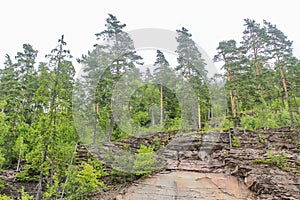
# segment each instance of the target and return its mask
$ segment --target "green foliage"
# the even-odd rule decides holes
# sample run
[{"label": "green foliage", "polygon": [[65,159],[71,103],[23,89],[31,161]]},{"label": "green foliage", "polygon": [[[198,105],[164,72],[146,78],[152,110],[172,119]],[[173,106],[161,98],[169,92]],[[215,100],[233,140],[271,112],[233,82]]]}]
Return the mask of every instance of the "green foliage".
[{"label": "green foliage", "polygon": [[284,153],[279,154],[275,154],[270,152],[267,153],[267,158],[265,159],[259,159],[252,161],[255,163],[260,163],[267,164],[278,167],[279,168],[283,170],[288,170],[288,159],[286,154]]},{"label": "green foliage", "polygon": [[4,181],[2,180],[0,180],[0,192],[3,188],[4,190]]},{"label": "green foliage", "polygon": [[65,199],[76,200],[90,199],[89,198],[89,197],[99,190],[99,186],[104,186],[103,182],[100,182],[98,179],[102,176],[101,171],[97,171],[92,165],[83,162],[79,167],[74,166],[70,166],[70,171],[69,171],[67,183],[65,185],[66,195]]},{"label": "green foliage", "polygon": [[24,191],[24,187],[23,186],[20,192],[21,192],[21,198],[18,198],[18,200],[33,200],[34,198],[34,197],[29,195],[28,193]]},{"label": "green foliage", "polygon": [[232,140],[232,146],[235,147],[240,147],[241,145],[239,138],[234,134],[231,134]]},{"label": "green foliage", "polygon": [[263,135],[261,134],[259,134],[259,142],[263,144],[265,141],[265,139]]},{"label": "green foliage", "polygon": [[59,185],[60,186],[58,178],[56,174],[55,174],[53,178],[54,180],[53,179],[53,184],[49,184],[47,185],[47,189],[44,193],[43,198],[46,200],[54,199],[58,199],[60,197],[61,193],[59,189]]},{"label": "green foliage", "polygon": [[133,166],[136,175],[140,175],[145,176],[152,173],[155,169],[156,171],[155,163],[156,165],[156,159],[154,156],[153,148],[142,145],[141,144],[140,148],[135,156],[134,164],[134,168]]},{"label": "green foliage", "polygon": [[269,152],[268,152],[268,159],[269,159],[271,164],[278,167],[279,168],[285,170],[287,170],[288,164],[288,159],[286,154],[285,153],[276,155],[277,154],[273,154]]},{"label": "green foliage", "polygon": [[[24,44],[22,50],[12,57],[6,55],[4,65],[0,67],[0,169],[21,167],[22,171],[16,176],[19,181],[41,181],[43,186],[37,189],[44,192],[43,199],[57,199],[67,176],[68,180],[66,186],[66,199],[85,199],[103,185],[98,179],[105,174],[102,164],[96,160],[91,160],[79,167],[71,166],[69,175],[67,170],[72,158],[74,145],[78,142],[79,134],[85,143],[102,142],[109,132],[107,139],[116,140],[135,134],[167,130],[187,130],[191,127],[199,129],[198,118],[204,126],[203,131],[209,130],[209,125],[216,129],[233,127],[235,119],[240,119],[241,128],[253,130],[264,128],[276,128],[290,126],[292,117],[295,125],[300,124],[300,116],[297,110],[300,104],[300,61],[294,57],[292,50],[292,42],[274,25],[266,21],[260,24],[250,19],[245,19],[243,38],[240,43],[233,40],[219,42],[218,51],[214,61],[222,61],[225,73],[208,80],[202,55],[188,30],[184,28],[177,30],[177,65],[174,73],[162,51],[158,50],[153,75],[149,68],[143,77],[139,68],[142,58],[137,54],[132,39],[124,30],[126,25],[122,23],[113,15],[109,14],[106,25],[106,29],[96,34],[97,38],[108,42],[106,46],[97,45],[80,61],[86,66],[82,83],[77,83],[76,87],[80,92],[73,98],[75,68],[71,60],[72,56],[66,46],[64,36],[60,37],[57,45],[46,57],[48,62],[36,63],[38,51],[29,44]],[[119,155],[111,155],[114,169],[111,174],[124,176],[125,181],[149,174],[158,168],[153,150],[158,150],[162,147],[159,138],[154,138],[154,147],[141,146],[135,156],[127,152]],[[275,155],[269,152],[267,159],[255,161],[265,163],[284,169],[289,168],[286,154]],[[123,92],[130,94],[118,109],[127,114],[112,117],[112,99],[118,100]],[[191,85],[192,90],[176,84],[178,76]],[[240,147],[241,143],[238,137],[232,134],[232,146]],[[32,199],[22,189],[22,199]],[[125,72],[130,83],[121,81]],[[264,135],[259,135],[259,143],[265,143]],[[92,124],[85,122],[85,118],[94,119]],[[138,89],[133,92],[127,91],[130,86]],[[79,127],[75,128],[75,123],[87,123]],[[198,102],[201,109],[199,117],[197,111]],[[187,101],[183,103],[178,100],[180,96]],[[74,120],[73,113],[81,116]],[[236,117],[232,111],[232,105],[236,110]],[[5,186],[0,181],[0,189]],[[234,96],[235,106],[231,103]],[[174,85],[174,91],[168,85]],[[9,199],[2,195],[0,199]],[[122,129],[118,126],[121,120]]]},{"label": "green foliage", "polygon": [[160,149],[161,147],[160,138],[159,137],[155,137],[154,140],[154,149],[152,150],[156,150],[155,151]]},{"label": "green foliage", "polygon": [[26,165],[25,169],[16,175],[16,178],[21,181],[29,181],[27,182],[34,181],[38,181],[39,177],[38,170],[38,166],[37,166],[33,164],[29,164],[27,165]]},{"label": "green foliage", "polygon": [[0,200],[10,200],[9,196],[8,196],[1,194],[0,195]]}]

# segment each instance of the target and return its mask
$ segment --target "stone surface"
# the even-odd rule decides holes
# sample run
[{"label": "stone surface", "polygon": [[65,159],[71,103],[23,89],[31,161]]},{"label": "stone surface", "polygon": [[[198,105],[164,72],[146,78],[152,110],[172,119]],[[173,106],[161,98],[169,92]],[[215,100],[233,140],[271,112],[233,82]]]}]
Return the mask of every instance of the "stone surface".
[{"label": "stone surface", "polygon": [[236,177],[215,173],[203,173],[180,171],[174,171],[169,173],[157,174],[129,187],[125,192],[125,194],[119,194],[115,199],[122,200],[175,200],[173,199],[182,200],[198,199],[209,200],[233,200],[254,199],[252,192],[245,187],[243,183],[240,183]]},{"label": "stone surface", "polygon": [[[175,132],[144,135],[137,137],[131,137],[117,143],[116,144],[104,145],[106,149],[114,152],[118,152],[117,148],[126,148],[133,152],[137,150],[140,145],[153,146],[158,145],[164,147],[156,151],[156,157],[160,163],[163,163],[164,169],[167,174],[158,174],[144,180],[136,185],[132,186],[126,191],[114,196],[118,199],[191,199],[228,199],[233,198],[240,199],[236,197],[243,194],[228,195],[230,188],[223,188],[213,183],[226,182],[233,187],[238,184],[237,188],[248,188],[257,199],[277,199],[296,200],[300,199],[300,155],[299,130],[291,130],[288,128],[280,128],[282,129],[271,130],[249,131],[245,130],[237,132],[237,137],[240,142],[240,147],[230,147],[229,136],[229,132],[216,132],[180,135]],[[201,190],[201,182],[196,182],[195,176],[209,185],[208,193],[203,192],[204,186]],[[104,156],[99,154],[101,150],[96,148],[92,152],[102,161]],[[284,155],[276,158],[271,161],[269,155]],[[220,195],[209,198],[210,192]],[[149,196],[142,196],[136,197],[133,195],[143,195],[144,193]],[[270,163],[258,162],[260,161],[267,161]],[[167,173],[171,171],[174,176]],[[186,176],[189,172],[192,176]],[[238,179],[229,178],[234,176]],[[184,189],[180,189],[182,184]],[[226,189],[226,193],[221,191]],[[169,194],[164,197],[163,194]],[[202,194],[206,194],[203,196],[198,196]],[[197,198],[193,197],[198,194]],[[177,197],[173,197],[176,193]],[[162,183],[169,183],[164,185]]]}]

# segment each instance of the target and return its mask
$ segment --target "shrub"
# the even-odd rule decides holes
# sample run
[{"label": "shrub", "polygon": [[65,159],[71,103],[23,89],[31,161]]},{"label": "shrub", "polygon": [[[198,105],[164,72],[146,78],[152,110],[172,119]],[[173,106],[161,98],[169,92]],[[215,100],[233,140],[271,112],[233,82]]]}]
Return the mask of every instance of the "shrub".
[{"label": "shrub", "polygon": [[257,163],[262,163],[272,165],[277,167],[283,170],[288,170],[288,159],[286,154],[285,153],[276,155],[277,154],[275,154],[268,152],[267,155],[267,159],[257,159],[252,162]]},{"label": "shrub", "polygon": [[104,186],[103,182],[98,182],[98,178],[102,177],[101,170],[99,171],[95,170],[93,166],[87,163],[83,162],[79,167],[75,166],[70,166],[70,169],[67,182],[65,185],[66,195],[65,199],[76,200],[86,200],[97,191],[99,186]]},{"label": "shrub", "polygon": [[29,195],[29,194],[25,192],[24,188],[23,186],[20,192],[21,192],[21,198],[18,198],[18,200],[33,200],[34,198],[34,197]]},{"label": "shrub", "polygon": [[140,175],[144,176],[149,174],[155,170],[156,169],[155,165],[156,163],[156,159],[154,156],[153,148],[142,145],[141,144],[140,148],[135,156],[134,167],[133,166],[136,175]]}]

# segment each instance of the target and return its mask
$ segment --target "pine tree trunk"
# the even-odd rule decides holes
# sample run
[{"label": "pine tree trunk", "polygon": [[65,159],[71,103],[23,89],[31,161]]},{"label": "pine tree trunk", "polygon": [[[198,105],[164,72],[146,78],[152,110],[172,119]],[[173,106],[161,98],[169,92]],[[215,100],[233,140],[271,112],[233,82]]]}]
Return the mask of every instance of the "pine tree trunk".
[{"label": "pine tree trunk", "polygon": [[201,107],[200,102],[200,97],[198,94],[198,125],[199,123],[198,129],[201,129],[202,128],[201,121],[201,109],[200,105]]},{"label": "pine tree trunk", "polygon": [[295,109],[297,114],[300,114],[299,111],[298,105],[296,99],[295,95],[293,98],[294,99]]},{"label": "pine tree trunk", "polygon": [[294,122],[293,115],[291,105],[289,100],[289,96],[287,88],[286,80],[284,74],[283,69],[280,65],[280,72],[281,76],[284,89],[286,99],[288,106],[289,113],[290,115],[290,126],[293,126],[293,120]]},{"label": "pine tree trunk", "polygon": [[192,112],[194,124],[194,129],[197,130],[198,124],[197,126],[197,122],[195,110],[195,105],[193,101],[192,106]]},{"label": "pine tree trunk", "polygon": [[163,122],[163,91],[162,82],[160,85],[160,124],[164,123]]},{"label": "pine tree trunk", "polygon": [[[36,200],[41,200],[43,195],[42,196],[42,192],[43,176],[44,176],[43,173],[43,169],[41,169],[39,180],[37,193]],[[47,157],[47,150],[44,152],[44,154],[42,164],[46,161]],[[47,149],[47,147],[45,148]]]},{"label": "pine tree trunk", "polygon": [[154,110],[154,109],[152,106],[151,113],[151,118],[152,126],[156,125],[155,124]]},{"label": "pine tree trunk", "polygon": [[[279,68],[282,81],[283,85],[284,93],[285,91],[285,96],[288,106],[288,108],[290,116],[290,126],[293,126],[294,121],[293,116],[291,105],[289,100],[289,96],[287,87],[286,80],[283,69],[283,68],[280,64]],[[276,52],[277,60],[279,64],[281,63],[280,60],[278,50]],[[277,49],[275,45],[274,47],[276,49]]]},{"label": "pine tree trunk", "polygon": [[93,140],[93,144],[96,144],[97,132],[97,125],[98,111],[98,104],[99,106],[98,102],[95,102],[95,111],[94,126],[94,131]]},{"label": "pine tree trunk", "polygon": [[109,142],[111,141],[111,138],[113,130],[114,119],[113,112],[111,115],[110,122],[110,126],[106,141]]},{"label": "pine tree trunk", "polygon": [[[237,132],[236,116],[235,101],[234,94],[232,89],[229,90],[230,94],[231,108],[232,114],[234,121],[233,120],[234,124],[234,134],[238,133]],[[230,82],[231,82],[231,78],[229,69],[227,68],[227,64],[226,59],[224,54],[223,56],[223,60],[224,58],[226,68],[227,76],[227,81]],[[230,127],[230,122],[229,125]]]},{"label": "pine tree trunk", "polygon": [[19,172],[20,170],[20,165],[22,152],[23,142],[23,136],[22,138],[21,145],[19,151],[19,155],[17,167],[16,171]]}]

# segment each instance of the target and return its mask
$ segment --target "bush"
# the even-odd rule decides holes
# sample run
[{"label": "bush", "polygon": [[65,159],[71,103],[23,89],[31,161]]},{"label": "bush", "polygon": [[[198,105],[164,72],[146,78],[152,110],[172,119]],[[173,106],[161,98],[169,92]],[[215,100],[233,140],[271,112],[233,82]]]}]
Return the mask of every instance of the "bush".
[{"label": "bush", "polygon": [[34,197],[29,195],[29,194],[24,191],[24,187],[23,186],[20,192],[21,192],[21,198],[18,198],[18,200],[33,200],[34,198]]},{"label": "bush", "polygon": [[76,200],[88,200],[90,196],[91,196],[96,192],[98,191],[98,187],[100,186],[104,186],[103,182],[99,182],[98,179],[102,176],[101,172],[103,171],[99,170],[95,170],[93,166],[87,163],[83,162],[79,167],[75,166],[70,166],[70,171],[69,171],[67,183],[65,185],[66,195],[65,199]]},{"label": "bush", "polygon": [[278,155],[268,152],[267,155],[267,159],[259,159],[252,161],[255,163],[260,163],[272,165],[277,167],[283,170],[288,170],[288,159],[286,154],[278,154]]},{"label": "bush", "polygon": [[8,196],[0,194],[0,200],[10,200],[10,198]]},{"label": "bush", "polygon": [[140,148],[135,156],[134,167],[133,166],[136,175],[140,175],[144,176],[149,174],[153,172],[156,168],[155,166],[156,162],[156,158],[154,156],[153,148],[142,145],[141,144]]}]

